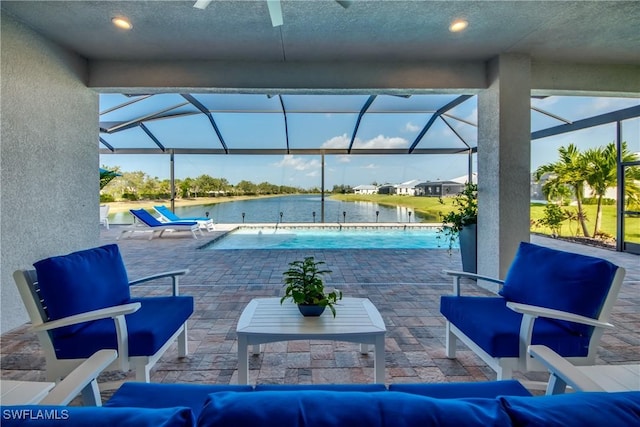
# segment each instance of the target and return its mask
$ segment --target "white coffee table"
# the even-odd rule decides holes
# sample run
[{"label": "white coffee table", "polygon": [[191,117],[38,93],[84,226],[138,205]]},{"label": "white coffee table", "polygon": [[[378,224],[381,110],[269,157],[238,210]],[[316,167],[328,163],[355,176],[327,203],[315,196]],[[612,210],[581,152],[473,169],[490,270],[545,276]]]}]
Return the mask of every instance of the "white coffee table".
[{"label": "white coffee table", "polygon": [[329,340],[361,343],[361,352],[366,353],[368,344],[374,345],[374,383],[383,383],[385,378],[384,359],[384,340],[386,329],[382,317],[374,305],[367,298],[343,298],[336,306],[337,315],[335,319],[328,308],[320,317],[305,317],[301,315],[296,305],[288,301],[281,305],[279,298],[258,298],[250,301],[240,316],[237,327],[238,345],[238,384],[248,384],[248,346],[253,345],[253,354],[259,354],[259,344],[282,341],[301,340]]}]

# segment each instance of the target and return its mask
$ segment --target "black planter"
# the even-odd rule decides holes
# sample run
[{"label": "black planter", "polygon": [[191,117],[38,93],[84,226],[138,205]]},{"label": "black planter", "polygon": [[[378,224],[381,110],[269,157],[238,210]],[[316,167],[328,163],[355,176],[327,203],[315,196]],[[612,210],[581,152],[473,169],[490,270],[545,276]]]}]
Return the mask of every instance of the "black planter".
[{"label": "black planter", "polygon": [[459,241],[462,260],[463,271],[471,273],[477,273],[477,227],[475,223],[464,227],[459,233]]},{"label": "black planter", "polygon": [[316,305],[312,305],[298,304],[298,308],[302,315],[308,317],[317,317],[321,315],[324,311],[326,307],[327,306]]}]

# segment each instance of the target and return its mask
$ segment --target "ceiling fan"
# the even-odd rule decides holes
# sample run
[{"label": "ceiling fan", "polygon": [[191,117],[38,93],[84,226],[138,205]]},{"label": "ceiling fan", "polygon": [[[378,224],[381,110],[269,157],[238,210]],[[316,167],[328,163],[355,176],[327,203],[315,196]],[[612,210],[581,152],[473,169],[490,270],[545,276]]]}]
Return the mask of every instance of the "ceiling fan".
[{"label": "ceiling fan", "polygon": [[[280,0],[266,0],[270,15],[273,27],[275,27],[283,25],[283,20],[282,9]],[[214,0],[197,0],[193,7],[204,10]],[[335,0],[339,5],[346,9],[352,4],[352,0]]]}]

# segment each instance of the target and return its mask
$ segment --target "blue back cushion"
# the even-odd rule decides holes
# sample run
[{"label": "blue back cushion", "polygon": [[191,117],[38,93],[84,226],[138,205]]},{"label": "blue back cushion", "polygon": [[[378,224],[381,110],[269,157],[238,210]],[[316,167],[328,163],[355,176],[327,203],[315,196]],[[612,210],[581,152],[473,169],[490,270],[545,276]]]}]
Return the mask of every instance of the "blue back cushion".
[{"label": "blue back cushion", "polygon": [[510,420],[496,399],[437,399],[405,393],[391,392],[368,392],[304,390],[295,391],[267,391],[248,393],[223,392],[211,394],[198,420],[198,427],[245,427],[266,426],[289,427],[392,427],[419,426],[423,427],[436,426],[440,427],[479,426],[510,426]]},{"label": "blue back cushion", "polygon": [[444,398],[448,399],[459,398],[494,398],[501,395],[520,396],[530,396],[531,394],[518,380],[503,380],[501,381],[469,382],[441,383],[402,383],[389,385],[389,391],[403,392],[436,398]]},{"label": "blue back cushion", "polygon": [[131,209],[130,212],[141,221],[151,227],[164,225],[162,223],[150,214],[150,213],[143,209]]},{"label": "blue back cushion", "polygon": [[47,427],[51,426],[68,427],[84,427],[88,426],[95,427],[188,427],[195,426],[195,417],[189,408],[175,407],[160,409],[130,408],[81,407],[61,406],[31,406],[6,406],[0,407],[1,425],[5,427],[16,426],[24,426]]},{"label": "blue back cushion", "polygon": [[191,408],[196,420],[199,415],[210,393],[223,391],[252,392],[253,388],[249,385],[193,384],[173,384],[129,382],[123,384],[105,404],[104,407],[129,407],[152,408],[168,408],[178,406]]},{"label": "blue back cushion", "polygon": [[500,397],[499,399],[503,407],[510,417],[514,426],[565,427],[569,426],[584,427],[592,426],[596,427],[627,427],[640,425],[640,392],[620,392],[614,393],[592,392],[561,395],[534,397]]},{"label": "blue back cushion", "polygon": [[[122,304],[129,301],[130,295],[127,273],[117,245],[112,244],[104,246],[76,252],[67,255],[52,257],[39,261],[34,264],[37,274],[41,295],[47,307],[50,320],[54,320],[89,311]],[[83,327],[84,323],[53,330],[54,336],[62,336],[74,333]]]},{"label": "blue back cushion", "polygon": [[[604,303],[617,268],[614,264],[602,259],[557,250],[522,242],[511,265],[500,294],[509,301],[560,310],[592,318],[597,318]],[[571,331],[583,334],[590,334],[591,327],[563,321],[556,321]]]},{"label": "blue back cushion", "polygon": [[159,205],[161,206],[154,206],[154,207],[160,214],[164,216],[170,221],[180,221],[180,218],[177,216],[169,209],[165,206],[163,205]]}]

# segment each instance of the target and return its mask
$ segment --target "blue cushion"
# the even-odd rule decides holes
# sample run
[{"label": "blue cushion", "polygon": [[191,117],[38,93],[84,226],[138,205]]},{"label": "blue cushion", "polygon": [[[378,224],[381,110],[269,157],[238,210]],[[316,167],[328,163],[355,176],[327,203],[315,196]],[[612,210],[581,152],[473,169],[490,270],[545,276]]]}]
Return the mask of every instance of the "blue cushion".
[{"label": "blue cushion", "polygon": [[504,380],[502,381],[470,382],[442,383],[389,384],[389,391],[409,393],[436,398],[494,398],[501,395],[520,396],[530,396],[531,394],[518,380]]},{"label": "blue cushion", "polygon": [[349,391],[372,392],[387,391],[385,384],[257,384],[255,387],[255,391],[280,391],[289,390],[293,391],[298,390],[314,390],[337,391]]},{"label": "blue cushion", "polygon": [[189,427],[195,425],[195,418],[189,408],[174,407],[163,409],[119,408],[87,407],[52,406],[32,406],[1,406],[1,423],[3,427],[18,426],[30,426],[43,427],[47,426],[72,427],[146,427]]},{"label": "blue cushion", "polygon": [[312,390],[297,391],[269,391],[249,393],[239,393],[227,392],[211,394],[198,420],[199,427],[244,427],[267,426],[290,427],[330,427],[334,426],[365,427],[394,427],[417,426],[425,427],[434,426],[442,427],[477,426],[510,426],[510,420],[496,399],[434,399],[427,397],[397,392],[374,393],[345,391],[339,392]]},{"label": "blue cushion", "polygon": [[[519,332],[522,315],[506,307],[506,300],[500,297],[448,296],[441,296],[440,312],[452,323],[490,355],[494,357],[519,357]],[[535,321],[532,338],[532,344],[546,345],[565,357],[573,357],[586,356],[588,352],[589,337],[570,332],[556,323],[544,318],[539,318]]]},{"label": "blue cushion", "polygon": [[168,408],[178,406],[191,408],[195,418],[197,419],[210,393],[225,391],[246,391],[250,392],[254,389],[248,385],[215,385],[193,384],[172,384],[128,382],[122,385],[104,405],[104,407],[129,407],[152,408]]},{"label": "blue cushion", "polygon": [[197,221],[181,221],[161,222],[144,209],[136,209],[138,210],[131,209],[130,212],[136,217],[150,227],[156,227],[172,225],[189,226],[197,225]]},{"label": "blue cushion", "polygon": [[[193,296],[167,296],[163,297],[133,298],[129,302],[141,302],[141,309],[125,317],[128,331],[129,351],[129,356],[147,356],[156,353],[190,316],[194,309]],[[88,323],[85,327],[72,336],[67,336],[54,339],[54,347],[59,358],[86,358],[98,350],[108,348],[117,349],[117,340],[115,327],[113,319],[103,319]]]},{"label": "blue cushion", "polygon": [[615,393],[593,392],[586,393],[576,393],[561,395],[525,398],[521,397],[500,397],[499,400],[510,417],[514,426],[565,427],[573,426],[580,427],[627,427],[640,425],[640,392],[619,392]]},{"label": "blue cushion", "polygon": [[[128,302],[130,297],[128,277],[117,245],[112,244],[104,246],[76,252],[63,256],[52,257],[39,261],[34,264],[37,274],[41,295],[47,307],[50,319],[54,320],[89,311],[122,304]],[[53,330],[53,336],[62,336],[74,333],[83,328],[87,324],[83,323]]]},{"label": "blue cushion", "polygon": [[[602,259],[557,250],[522,242],[511,265],[500,293],[504,298],[510,301],[555,309],[593,318],[597,318],[604,303],[617,268],[614,264]],[[556,321],[572,331],[590,335],[593,327],[563,321]]]}]

